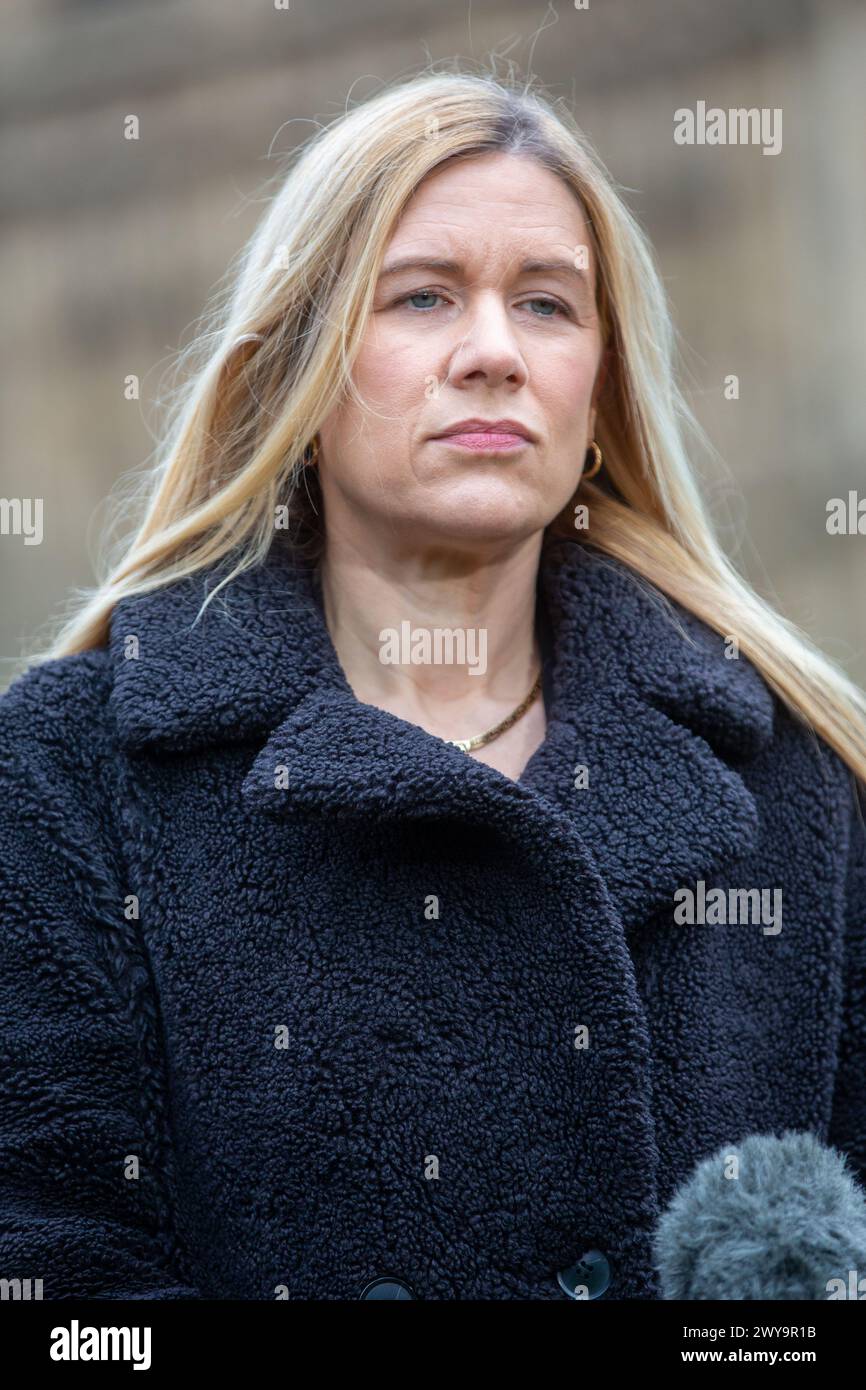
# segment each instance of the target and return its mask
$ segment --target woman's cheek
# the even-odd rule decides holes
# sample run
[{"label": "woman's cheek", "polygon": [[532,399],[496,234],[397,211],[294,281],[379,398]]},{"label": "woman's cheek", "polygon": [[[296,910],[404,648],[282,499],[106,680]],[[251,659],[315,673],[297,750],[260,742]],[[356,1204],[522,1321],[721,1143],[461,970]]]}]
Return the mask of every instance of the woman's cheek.
[{"label": "woman's cheek", "polygon": [[586,429],[590,411],[594,381],[593,372],[583,371],[576,376],[573,370],[561,380],[546,381],[544,395],[539,397],[543,417],[547,420],[551,437],[559,435],[573,439],[575,433]]},{"label": "woman's cheek", "polygon": [[429,352],[424,353],[413,342],[398,336],[385,347],[380,346],[375,352],[369,351],[357,359],[352,378],[366,400],[376,409],[387,411],[389,407],[401,411],[413,403],[417,406],[424,398],[424,384],[427,376],[436,371],[436,365],[431,359]]}]

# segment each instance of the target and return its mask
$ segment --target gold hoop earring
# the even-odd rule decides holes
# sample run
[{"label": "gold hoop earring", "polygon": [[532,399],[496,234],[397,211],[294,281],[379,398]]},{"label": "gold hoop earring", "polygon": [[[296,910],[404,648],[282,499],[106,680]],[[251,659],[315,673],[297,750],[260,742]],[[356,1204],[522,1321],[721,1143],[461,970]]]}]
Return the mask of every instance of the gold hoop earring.
[{"label": "gold hoop earring", "polygon": [[585,469],[581,476],[581,482],[594,477],[602,466],[603,458],[602,452],[597,442],[593,439],[589,447],[594,451],[594,462],[589,471]]},{"label": "gold hoop earring", "polygon": [[303,460],[303,466],[315,466],[319,460],[319,445],[318,436],[314,436],[305,452]]}]

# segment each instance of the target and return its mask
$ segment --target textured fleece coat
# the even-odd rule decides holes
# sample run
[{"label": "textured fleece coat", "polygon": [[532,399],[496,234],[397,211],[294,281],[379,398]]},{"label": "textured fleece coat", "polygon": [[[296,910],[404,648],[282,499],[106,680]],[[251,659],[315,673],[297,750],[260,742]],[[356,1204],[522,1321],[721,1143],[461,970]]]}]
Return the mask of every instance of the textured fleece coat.
[{"label": "textured fleece coat", "polygon": [[[575,540],[545,550],[538,581],[548,735],[517,782],[352,693],[329,637],[315,576],[275,544],[264,563],[230,583],[192,626],[219,569],[119,603],[107,647],[32,668],[0,700],[0,843],[2,1039],[0,1277],[42,1279],[44,1296],[358,1299],[382,1275],[393,1298],[565,1300],[587,1270],[606,1300],[659,1298],[651,1241],[660,1212],[705,1155],[752,1134],[808,1131],[845,1152],[862,1181],[866,1156],[866,860],[853,779],[834,754],[786,712],[744,656],[730,660],[724,640],[618,564]],[[728,894],[730,889],[767,890],[758,908]],[[689,889],[699,921],[683,921]]]}]

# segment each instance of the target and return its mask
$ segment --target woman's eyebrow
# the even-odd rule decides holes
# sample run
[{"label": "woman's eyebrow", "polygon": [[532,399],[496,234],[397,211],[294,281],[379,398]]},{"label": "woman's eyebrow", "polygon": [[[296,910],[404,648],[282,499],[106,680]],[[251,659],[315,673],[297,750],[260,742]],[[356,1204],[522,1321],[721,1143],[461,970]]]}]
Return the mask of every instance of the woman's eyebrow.
[{"label": "woman's eyebrow", "polygon": [[520,273],[562,273],[575,277],[588,284],[587,271],[570,260],[566,259],[551,259],[547,260],[525,260],[520,267]]},{"label": "woman's eyebrow", "polygon": [[380,272],[380,279],[407,270],[436,270],[448,273],[459,273],[462,268],[457,262],[444,259],[433,259],[420,257],[405,257],[386,264]]},{"label": "woman's eyebrow", "polygon": [[[444,273],[461,274],[464,268],[456,261],[445,259],[434,259],[423,257],[405,257],[385,264],[380,273],[379,280],[409,270],[439,271]],[[590,290],[589,278],[586,270],[565,259],[553,259],[547,260],[532,259],[524,260],[519,268],[518,274],[537,273],[547,273],[565,275],[577,279],[585,289]]]}]

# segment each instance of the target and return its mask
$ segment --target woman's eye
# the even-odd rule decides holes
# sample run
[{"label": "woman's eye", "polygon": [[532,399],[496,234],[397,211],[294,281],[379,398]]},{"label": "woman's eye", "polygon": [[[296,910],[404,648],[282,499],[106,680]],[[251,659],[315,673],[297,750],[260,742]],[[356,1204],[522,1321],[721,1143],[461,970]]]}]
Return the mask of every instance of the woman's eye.
[{"label": "woman's eye", "polygon": [[557,313],[566,313],[563,307],[558,301],[545,297],[536,297],[526,303],[547,306],[552,312],[539,315],[542,317],[555,317]]},{"label": "woman's eye", "polygon": [[[404,297],[398,302],[404,303],[419,299],[434,299],[443,297],[437,292],[433,291],[418,291]],[[431,306],[423,306],[428,308]]]},{"label": "woman's eye", "polygon": [[[569,317],[569,313],[557,299],[550,299],[545,295],[538,295],[531,299],[525,300],[518,308],[530,307],[535,318],[555,318],[561,314],[565,317]],[[430,313],[430,309],[436,309],[436,300],[443,300],[444,295],[436,289],[417,289],[410,295],[405,295],[397,302],[401,304],[410,304],[411,308]]]}]

